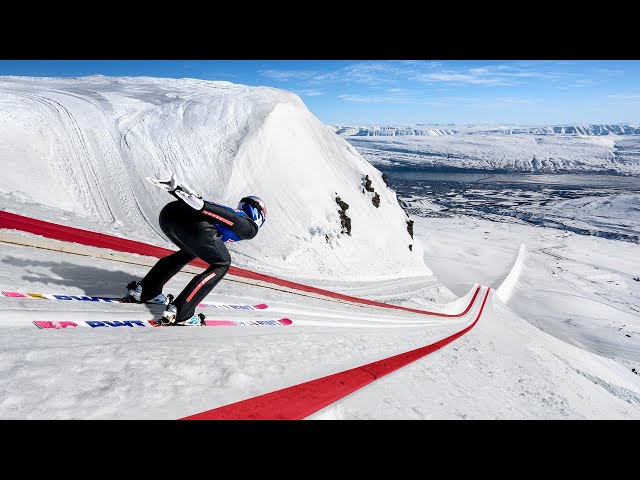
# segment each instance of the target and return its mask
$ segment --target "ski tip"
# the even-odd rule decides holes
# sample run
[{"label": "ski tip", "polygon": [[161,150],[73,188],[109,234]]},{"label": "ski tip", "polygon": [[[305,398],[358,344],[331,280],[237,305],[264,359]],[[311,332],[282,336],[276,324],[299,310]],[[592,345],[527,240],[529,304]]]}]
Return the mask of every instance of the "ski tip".
[{"label": "ski tip", "polygon": [[2,291],[2,294],[7,297],[20,298],[25,298],[30,296],[25,293],[19,292],[14,292]]},{"label": "ski tip", "polygon": [[260,309],[267,309],[268,307],[268,305],[264,304],[258,304],[253,306],[255,307],[254,308],[262,310]]},{"label": "ski tip", "polygon": [[282,318],[284,319],[280,319],[279,322],[280,323],[283,325],[291,325],[293,323],[292,320],[291,320],[287,318]]}]

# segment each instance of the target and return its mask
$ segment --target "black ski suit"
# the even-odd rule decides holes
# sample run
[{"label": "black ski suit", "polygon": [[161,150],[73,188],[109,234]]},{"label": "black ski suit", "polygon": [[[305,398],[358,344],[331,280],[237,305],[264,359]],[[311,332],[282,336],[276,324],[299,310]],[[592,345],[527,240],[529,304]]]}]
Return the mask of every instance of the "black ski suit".
[{"label": "black ski suit", "polygon": [[172,242],[178,246],[180,250],[159,260],[141,281],[142,289],[142,302],[148,301],[161,293],[164,285],[187,264],[198,257],[210,265],[205,271],[194,277],[173,302],[177,309],[176,322],[188,320],[194,315],[196,307],[223,278],[231,266],[231,257],[223,239],[223,230],[234,237],[234,241],[255,238],[259,228],[257,224],[244,213],[221,205],[205,201],[202,210],[197,211],[179,199],[168,204],[159,213],[159,223],[162,230]]}]

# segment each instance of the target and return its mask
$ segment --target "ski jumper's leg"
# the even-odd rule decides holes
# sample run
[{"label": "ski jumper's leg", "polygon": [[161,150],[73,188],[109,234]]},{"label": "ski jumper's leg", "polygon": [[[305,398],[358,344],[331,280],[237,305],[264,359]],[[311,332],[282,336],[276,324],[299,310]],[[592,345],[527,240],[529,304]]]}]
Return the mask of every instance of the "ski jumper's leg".
[{"label": "ski jumper's leg", "polygon": [[185,210],[182,202],[171,202],[162,209],[159,215],[159,224],[162,230],[169,239],[180,248],[180,250],[163,258],[158,261],[141,281],[142,291],[141,302],[145,302],[162,293],[163,286],[188,263],[197,257],[191,252],[187,246],[183,244],[177,234],[184,228],[183,223],[189,219],[185,217]]},{"label": "ski jumper's leg", "polygon": [[203,232],[199,243],[189,243],[191,250],[201,259],[211,265],[205,271],[194,277],[173,302],[177,309],[176,321],[181,322],[189,319],[194,315],[196,307],[222,279],[226,274],[231,264],[231,258],[226,246],[221,238],[212,236],[207,232]]},{"label": "ski jumper's leg", "polygon": [[141,302],[145,302],[155,297],[161,293],[164,285],[187,264],[195,258],[195,255],[183,250],[180,250],[172,254],[159,260],[141,281],[142,291]]}]

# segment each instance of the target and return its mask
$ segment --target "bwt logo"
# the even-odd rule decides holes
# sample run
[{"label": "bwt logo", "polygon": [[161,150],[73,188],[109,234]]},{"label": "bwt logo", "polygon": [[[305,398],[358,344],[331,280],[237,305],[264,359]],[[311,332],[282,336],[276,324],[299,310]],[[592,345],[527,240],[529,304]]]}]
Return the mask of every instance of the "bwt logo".
[{"label": "bwt logo", "polygon": [[136,326],[143,327],[147,327],[146,322],[138,320],[126,320],[122,321],[86,321],[82,322],[64,321],[33,321],[34,325],[42,329],[48,328],[49,329],[61,329],[69,327],[87,326],[92,328],[105,327],[132,327]]},{"label": "bwt logo", "polygon": [[125,326],[130,327],[134,327],[135,325],[144,327],[146,326],[143,321],[135,320],[126,320],[124,321],[86,321],[85,323],[89,326],[93,328],[100,327],[120,327]]},{"label": "bwt logo", "polygon": [[52,295],[55,299],[60,300],[67,300],[86,301],[99,302],[101,301],[109,303],[113,303],[115,299],[113,299],[106,297],[96,297],[68,295]]}]

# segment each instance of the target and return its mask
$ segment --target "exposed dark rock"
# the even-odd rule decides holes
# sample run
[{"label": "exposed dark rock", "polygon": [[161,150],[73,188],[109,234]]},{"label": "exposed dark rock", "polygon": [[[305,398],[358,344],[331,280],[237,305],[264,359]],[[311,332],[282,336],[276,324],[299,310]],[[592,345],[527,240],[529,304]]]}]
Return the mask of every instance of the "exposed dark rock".
[{"label": "exposed dark rock", "polygon": [[412,220],[407,220],[406,222],[407,226],[407,230],[413,240],[413,229],[414,221]]},{"label": "exposed dark rock", "polygon": [[365,190],[372,192],[374,191],[374,188],[372,186],[371,178],[370,180],[368,176],[369,175],[365,175],[365,184],[364,186]]},{"label": "exposed dark rock", "polygon": [[346,233],[351,236],[351,218],[346,215],[346,211],[350,206],[345,202],[338,196],[334,199],[340,208],[339,212],[341,221],[341,233]]},{"label": "exposed dark rock", "polygon": [[368,175],[365,175],[364,180],[364,186],[363,195],[365,192],[365,190],[374,193],[374,197],[373,195],[372,200],[373,205],[377,208],[379,208],[380,202],[380,198],[379,194],[375,192],[375,190],[372,185],[372,182]]}]

